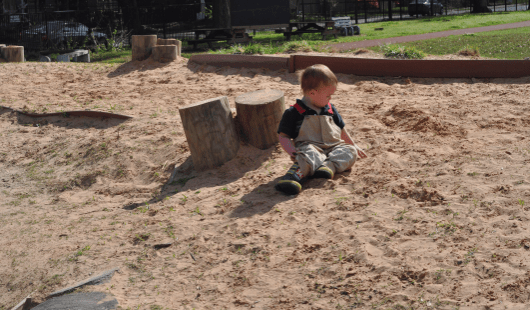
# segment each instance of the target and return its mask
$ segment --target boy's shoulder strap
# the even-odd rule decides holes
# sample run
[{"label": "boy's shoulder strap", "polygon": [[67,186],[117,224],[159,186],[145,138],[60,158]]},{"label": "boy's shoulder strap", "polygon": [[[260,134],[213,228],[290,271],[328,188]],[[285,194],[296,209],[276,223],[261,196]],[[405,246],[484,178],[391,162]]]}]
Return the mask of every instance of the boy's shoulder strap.
[{"label": "boy's shoulder strap", "polygon": [[328,106],[328,108],[327,112],[331,114],[332,115],[333,115],[333,111],[331,103],[328,103],[327,108]]},{"label": "boy's shoulder strap", "polygon": [[290,107],[294,107],[297,110],[299,114],[304,114],[306,111],[306,109],[301,106],[297,101],[295,104]]}]

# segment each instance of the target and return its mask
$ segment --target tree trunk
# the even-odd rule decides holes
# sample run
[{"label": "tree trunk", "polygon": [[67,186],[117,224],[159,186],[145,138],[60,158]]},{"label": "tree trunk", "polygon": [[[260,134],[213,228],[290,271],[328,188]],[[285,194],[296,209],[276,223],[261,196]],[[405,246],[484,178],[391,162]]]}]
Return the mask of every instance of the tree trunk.
[{"label": "tree trunk", "polygon": [[170,62],[176,60],[177,60],[178,52],[178,46],[174,45],[157,45],[152,48],[152,50],[153,60],[159,62]]},{"label": "tree trunk", "polygon": [[239,143],[234,122],[227,97],[223,96],[188,105],[179,109],[185,133],[190,149],[192,159],[196,170],[200,171],[213,168],[221,165],[235,157],[239,148]]},{"label": "tree trunk", "polygon": [[151,55],[152,49],[156,45],[157,39],[157,35],[133,35],[131,43],[132,47],[132,60],[136,60],[141,61],[147,59]]},{"label": "tree trunk", "polygon": [[24,62],[24,47],[22,46],[10,46],[6,47],[1,47],[1,53],[4,59],[8,62]]},{"label": "tree trunk", "polygon": [[214,26],[216,28],[231,28],[231,21],[230,4],[230,0],[214,0],[213,3],[213,10],[212,10]]},{"label": "tree trunk", "polygon": [[488,13],[492,12],[492,10],[488,8],[488,0],[472,0],[471,3],[473,4],[473,8],[472,13]]},{"label": "tree trunk", "polygon": [[164,39],[158,38],[157,41],[157,45],[176,45],[177,47],[177,56],[181,56],[181,42],[180,40],[172,39]]},{"label": "tree trunk", "polygon": [[285,104],[284,93],[279,90],[266,89],[247,93],[239,96],[235,100],[237,114],[236,118],[239,125],[242,137],[248,143],[260,149],[266,149],[274,145],[279,142],[277,131],[281,118],[285,109]]}]

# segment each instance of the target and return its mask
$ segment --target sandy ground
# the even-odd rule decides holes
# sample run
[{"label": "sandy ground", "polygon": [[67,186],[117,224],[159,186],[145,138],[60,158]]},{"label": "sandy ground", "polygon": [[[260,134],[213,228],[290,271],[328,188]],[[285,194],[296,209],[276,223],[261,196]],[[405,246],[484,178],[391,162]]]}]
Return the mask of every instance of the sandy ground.
[{"label": "sandy ground", "polygon": [[[89,288],[113,294],[124,309],[527,309],[530,296],[529,258],[530,148],[529,79],[437,79],[379,78],[338,75],[340,83],[332,100],[346,121],[349,132],[370,157],[357,162],[351,170],[330,180],[309,180],[298,197],[284,196],[272,187],[291,165],[288,156],[279,148],[260,150],[243,144],[236,158],[218,168],[204,172],[194,171],[178,111],[184,105],[219,96],[227,96],[233,106],[236,95],[267,88],[283,90],[288,104],[301,96],[296,76],[285,71],[220,68],[195,65],[184,61],[161,65],[148,61],[120,65],[45,63],[0,64],[0,105],[40,112],[90,109],[131,115],[135,118],[127,121],[79,117],[29,118],[4,109],[0,111],[0,307],[8,310],[32,292],[35,304],[44,301],[47,294],[114,267],[120,268],[109,283]],[[153,244],[172,242],[172,246],[155,251]],[[172,184],[167,183],[175,166],[177,172]]]}]

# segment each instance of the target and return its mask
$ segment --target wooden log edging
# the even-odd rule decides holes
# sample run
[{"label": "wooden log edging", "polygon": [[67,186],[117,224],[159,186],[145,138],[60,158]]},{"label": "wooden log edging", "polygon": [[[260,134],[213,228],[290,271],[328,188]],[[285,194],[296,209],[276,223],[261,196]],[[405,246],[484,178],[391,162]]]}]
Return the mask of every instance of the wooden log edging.
[{"label": "wooden log edging", "polygon": [[32,113],[14,109],[10,107],[4,106],[0,106],[0,112],[3,109],[10,110],[17,113],[27,116],[37,118],[43,117],[62,116],[68,117],[69,116],[82,116],[89,117],[108,118],[125,119],[129,119],[133,118],[132,116],[117,114],[105,112],[97,111],[70,111],[50,113],[46,113],[42,114],[38,113]]},{"label": "wooden log edging", "polygon": [[223,55],[195,55],[190,58],[190,62],[220,67],[227,66],[237,68],[263,68],[271,70],[278,70],[285,69],[292,73],[315,64],[326,64],[333,72],[363,76],[391,76],[435,78],[516,78],[530,76],[530,60],[406,60],[384,59],[366,59],[341,57],[293,55],[289,58],[269,56]]},{"label": "wooden log edging", "polygon": [[391,76],[435,78],[516,78],[530,76],[530,61],[526,60],[406,60],[384,59],[368,59],[337,57],[294,55],[290,57],[290,72],[294,72],[315,64],[323,64],[329,67],[333,72],[337,73],[352,74],[360,76]]},{"label": "wooden log edging", "polygon": [[289,58],[286,57],[264,56],[236,55],[220,55],[205,54],[201,55],[195,55],[190,58],[190,62],[194,62],[200,64],[204,64],[219,67],[227,66],[237,68],[263,68],[273,70],[289,69]]}]

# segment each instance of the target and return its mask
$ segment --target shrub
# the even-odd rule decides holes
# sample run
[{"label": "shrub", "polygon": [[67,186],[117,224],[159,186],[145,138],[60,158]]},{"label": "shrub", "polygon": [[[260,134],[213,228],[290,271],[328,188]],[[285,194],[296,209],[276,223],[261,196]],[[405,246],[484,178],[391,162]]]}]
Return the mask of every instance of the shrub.
[{"label": "shrub", "polygon": [[249,43],[248,45],[244,47],[244,49],[243,53],[246,54],[263,54],[263,49],[262,45]]},{"label": "shrub", "polygon": [[480,53],[478,48],[470,46],[465,46],[465,47],[457,52],[458,55],[465,56],[480,56]]},{"label": "shrub", "polygon": [[313,51],[313,50],[307,41],[303,40],[304,41],[294,41],[285,43],[285,50],[283,50],[287,53],[302,52],[309,52]]},{"label": "shrub", "polygon": [[424,52],[414,47],[394,45],[384,45],[382,49],[386,57],[394,58],[409,59],[422,59],[426,56]]}]

